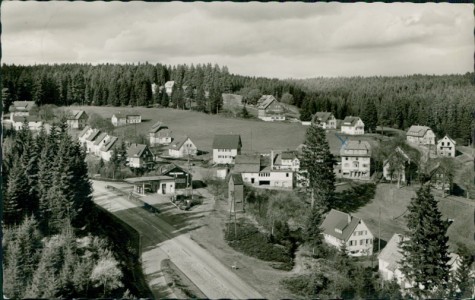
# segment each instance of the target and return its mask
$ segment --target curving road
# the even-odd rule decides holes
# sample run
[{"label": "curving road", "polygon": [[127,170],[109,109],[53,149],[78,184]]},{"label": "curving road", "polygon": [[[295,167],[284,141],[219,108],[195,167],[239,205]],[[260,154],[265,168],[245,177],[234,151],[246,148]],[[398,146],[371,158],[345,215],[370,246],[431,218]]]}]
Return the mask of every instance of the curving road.
[{"label": "curving road", "polygon": [[163,220],[157,215],[151,213],[139,207],[134,203],[110,190],[106,189],[106,185],[120,186],[119,184],[96,181],[92,181],[94,190],[93,196],[95,203],[105,208],[134,228],[142,235],[142,264],[146,278],[156,298],[174,297],[160,274],[160,261],[168,257],[208,298],[216,299],[221,298],[240,299],[263,298],[255,289],[247,284],[234,273],[230,266],[223,265],[213,256],[186,235],[179,233],[177,229]]}]

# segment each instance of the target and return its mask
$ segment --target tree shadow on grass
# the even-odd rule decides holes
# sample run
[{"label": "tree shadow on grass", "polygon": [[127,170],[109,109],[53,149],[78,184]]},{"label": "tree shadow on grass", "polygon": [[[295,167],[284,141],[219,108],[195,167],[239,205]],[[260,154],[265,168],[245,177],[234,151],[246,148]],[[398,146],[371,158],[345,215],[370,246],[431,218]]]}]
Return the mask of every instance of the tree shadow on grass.
[{"label": "tree shadow on grass", "polygon": [[356,211],[370,202],[374,198],[376,187],[375,183],[366,183],[355,186],[351,187],[351,188],[335,194],[334,199],[332,203],[332,208],[348,213],[351,213]]}]

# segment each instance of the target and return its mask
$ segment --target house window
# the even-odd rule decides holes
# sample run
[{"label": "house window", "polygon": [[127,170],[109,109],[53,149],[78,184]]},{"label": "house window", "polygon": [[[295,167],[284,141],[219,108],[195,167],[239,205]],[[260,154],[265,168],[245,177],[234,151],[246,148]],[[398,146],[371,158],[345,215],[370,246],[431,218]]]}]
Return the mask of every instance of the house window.
[{"label": "house window", "polygon": [[345,157],[345,160],[348,160],[348,157]]},{"label": "house window", "polygon": [[353,245],[353,241],[351,239],[349,242],[349,246],[352,246]]},{"label": "house window", "polygon": [[286,177],[289,177],[289,173],[286,173]]},{"label": "house window", "polygon": [[360,246],[363,245],[364,239],[361,239],[360,242]]},{"label": "house window", "polygon": [[444,142],[442,142],[442,146],[444,146]]}]

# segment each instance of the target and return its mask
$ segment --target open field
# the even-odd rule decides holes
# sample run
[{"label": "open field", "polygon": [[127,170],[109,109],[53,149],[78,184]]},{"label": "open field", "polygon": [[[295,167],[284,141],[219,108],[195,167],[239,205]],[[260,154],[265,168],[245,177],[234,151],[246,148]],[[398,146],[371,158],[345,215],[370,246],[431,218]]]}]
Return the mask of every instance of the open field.
[{"label": "open field", "polygon": [[[363,219],[375,236],[378,236],[379,210],[381,210],[381,239],[387,242],[394,233],[403,233],[407,229],[405,217],[406,210],[411,198],[415,196],[415,190],[419,187],[409,187],[398,189],[395,185],[387,184],[378,184],[374,199],[366,205],[360,208],[354,215]],[[450,247],[451,250],[455,250],[455,247],[458,242],[463,243],[475,251],[475,243],[474,239],[475,227],[474,217],[475,207],[475,202],[471,201],[466,201],[459,197],[451,197],[443,198],[439,196],[437,192],[433,192],[439,202],[439,208],[445,218],[449,218],[454,220],[448,231]]]},{"label": "open field", "polygon": [[[143,122],[139,124],[120,127],[115,130],[116,136],[121,136],[129,128],[133,128],[139,134],[147,135],[150,128],[156,121],[161,121],[168,125],[174,137],[178,138],[189,136],[201,151],[211,151],[214,134],[240,134],[243,142],[243,152],[266,152],[272,150],[296,149],[304,141],[307,128],[299,123],[279,122],[266,122],[258,120],[249,120],[230,118],[218,115],[212,115],[191,111],[186,111],[173,109],[136,107],[132,108],[110,107],[78,106],[70,109],[84,109],[88,114],[95,113],[109,119],[114,113],[123,112],[138,113],[142,115]],[[326,132],[332,154],[339,155],[341,143],[335,134],[334,130]],[[348,139],[364,140],[368,141],[373,145],[377,144],[381,135],[375,134],[350,137]],[[346,135],[337,134],[345,140]]]}]

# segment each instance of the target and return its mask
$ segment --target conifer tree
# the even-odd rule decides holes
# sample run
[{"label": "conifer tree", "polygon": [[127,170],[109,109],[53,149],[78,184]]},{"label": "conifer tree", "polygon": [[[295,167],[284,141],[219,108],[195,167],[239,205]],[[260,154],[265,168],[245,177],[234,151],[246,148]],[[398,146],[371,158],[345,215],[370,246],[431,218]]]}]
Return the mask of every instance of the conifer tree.
[{"label": "conifer tree", "polygon": [[329,145],[324,130],[315,124],[312,124],[307,130],[304,144],[300,160],[302,177],[308,182],[308,188],[312,195],[312,208],[316,202],[324,211],[330,208],[335,189],[335,176],[333,172],[334,158],[330,151]]},{"label": "conifer tree", "polygon": [[323,237],[322,232],[321,225],[323,221],[323,209],[316,204],[311,210],[306,222],[305,234],[305,238],[308,243],[312,246],[312,251],[315,255],[315,250],[320,251],[323,244]]},{"label": "conifer tree", "polygon": [[300,109],[300,120],[303,121],[310,121],[312,117],[312,114],[310,108],[310,100],[306,98],[305,98]]},{"label": "conifer tree", "polygon": [[365,125],[365,128],[369,130],[369,132],[375,132],[377,124],[378,124],[378,116],[376,107],[374,102],[372,99],[368,99],[365,103],[364,109],[363,109],[361,117]]},{"label": "conifer tree", "polygon": [[6,254],[3,269],[3,294],[10,299],[20,299],[23,297],[24,287],[23,283],[24,275],[22,272],[18,243],[14,241],[9,246],[9,250]]},{"label": "conifer tree", "polygon": [[166,88],[164,88],[161,93],[161,103],[160,101],[161,106],[165,107],[165,108],[169,107],[169,97],[165,89]]},{"label": "conifer tree", "polygon": [[408,208],[409,214],[407,215],[408,239],[402,242],[402,247],[403,258],[401,262],[402,267],[401,269],[406,279],[412,286],[412,294],[417,297],[428,297],[435,291],[445,290],[449,277],[449,268],[448,264],[449,259],[448,250],[448,242],[447,231],[449,224],[448,220],[443,220],[436,201],[430,191],[430,185],[426,184],[421,187],[417,192],[417,196],[412,198]]},{"label": "conifer tree", "polygon": [[29,188],[27,179],[25,176],[25,172],[23,167],[19,159],[16,159],[14,163],[12,168],[9,173],[6,194],[5,192],[4,211],[3,221],[4,220],[4,225],[19,224],[26,213],[29,205],[29,193],[28,195]]},{"label": "conifer tree", "polygon": [[471,253],[467,246],[462,244],[458,246],[458,254],[460,257],[460,264],[455,274],[455,282],[457,289],[457,293],[456,295],[457,299],[467,299],[471,297],[472,293],[475,289],[475,279],[470,276],[471,269],[474,259],[473,253]]}]

